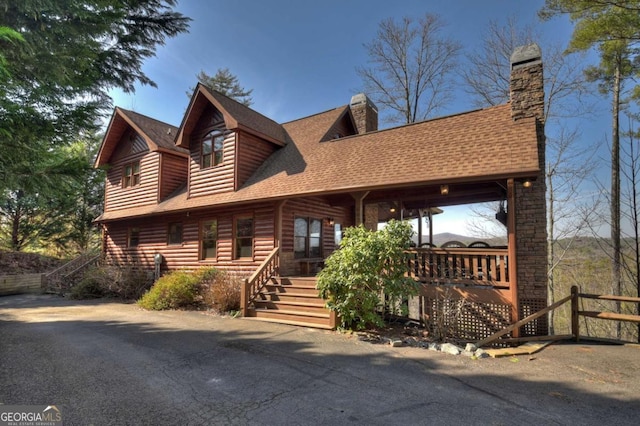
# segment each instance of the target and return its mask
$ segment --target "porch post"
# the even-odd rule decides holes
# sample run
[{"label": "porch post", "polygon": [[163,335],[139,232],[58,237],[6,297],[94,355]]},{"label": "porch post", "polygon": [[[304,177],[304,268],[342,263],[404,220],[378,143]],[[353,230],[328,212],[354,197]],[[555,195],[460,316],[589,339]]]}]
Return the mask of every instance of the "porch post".
[{"label": "porch post", "polygon": [[[507,202],[508,210],[507,219],[508,241],[508,263],[509,271],[510,291],[511,307],[512,323],[519,321],[519,310],[518,287],[517,279],[518,275],[517,270],[516,232],[516,221],[515,180],[512,178],[507,180]],[[519,328],[513,329],[513,337],[519,337]]]},{"label": "porch post", "polygon": [[418,213],[419,217],[418,224],[418,247],[420,247],[423,243],[422,239],[423,229],[423,210],[419,208]]},{"label": "porch post", "polygon": [[281,247],[283,235],[283,228],[282,224],[283,216],[283,208],[287,201],[288,200],[281,200],[277,202],[276,201],[274,222],[275,228],[275,236],[274,247]]},{"label": "porch post", "polygon": [[361,192],[356,192],[349,194],[354,198],[355,202],[355,225],[358,226],[364,223],[364,199],[369,193],[369,191],[363,191]]}]

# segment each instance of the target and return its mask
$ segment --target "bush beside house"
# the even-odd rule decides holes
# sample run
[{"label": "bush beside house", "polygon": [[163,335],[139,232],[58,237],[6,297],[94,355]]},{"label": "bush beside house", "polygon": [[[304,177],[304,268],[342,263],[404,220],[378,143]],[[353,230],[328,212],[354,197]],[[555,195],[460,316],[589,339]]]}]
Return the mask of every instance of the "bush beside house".
[{"label": "bush beside house", "polygon": [[327,258],[324,268],[318,276],[318,287],[321,297],[327,300],[327,307],[337,312],[344,328],[363,329],[370,326],[384,326],[383,313],[400,313],[403,299],[418,293],[418,285],[414,279],[405,276],[407,262],[406,251],[410,245],[413,231],[409,222],[392,220],[383,229],[373,232],[361,226],[346,229],[340,248]]}]

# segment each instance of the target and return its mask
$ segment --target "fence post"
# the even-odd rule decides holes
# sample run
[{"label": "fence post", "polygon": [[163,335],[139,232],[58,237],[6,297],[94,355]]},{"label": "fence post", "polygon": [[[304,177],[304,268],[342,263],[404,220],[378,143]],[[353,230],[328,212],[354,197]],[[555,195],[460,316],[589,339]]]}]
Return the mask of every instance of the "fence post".
[{"label": "fence post", "polygon": [[578,286],[571,286],[571,326],[573,337],[575,342],[579,342],[579,318],[578,311],[579,313],[578,302],[579,297],[578,292]]}]

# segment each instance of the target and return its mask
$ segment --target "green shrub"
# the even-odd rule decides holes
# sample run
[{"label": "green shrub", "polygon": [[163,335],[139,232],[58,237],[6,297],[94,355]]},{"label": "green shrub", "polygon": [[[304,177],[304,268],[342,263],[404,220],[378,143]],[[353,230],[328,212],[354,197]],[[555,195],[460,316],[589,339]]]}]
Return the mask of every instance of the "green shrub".
[{"label": "green shrub", "polygon": [[207,278],[203,280],[200,292],[204,304],[222,313],[236,311],[240,310],[241,292],[241,282],[239,278],[234,277],[223,271],[215,270],[215,272],[210,274]]},{"label": "green shrub", "polygon": [[144,309],[154,310],[175,309],[195,305],[198,293],[198,289],[199,285],[202,280],[202,276],[198,273],[182,271],[173,271],[163,276],[138,300],[137,304]]},{"label": "green shrub", "polygon": [[[331,254],[325,262],[325,267],[318,276],[318,287],[321,296],[327,300],[327,307],[337,312],[343,327],[362,329],[371,325],[380,326],[385,325],[378,311],[389,309],[394,310],[404,298],[417,293],[418,285],[414,279],[405,276],[407,269],[407,260],[405,250],[409,248],[413,231],[410,223],[392,220],[381,230],[374,232],[366,229],[362,226],[346,229],[340,248]],[[387,297],[389,303],[385,304],[383,295]]]}]

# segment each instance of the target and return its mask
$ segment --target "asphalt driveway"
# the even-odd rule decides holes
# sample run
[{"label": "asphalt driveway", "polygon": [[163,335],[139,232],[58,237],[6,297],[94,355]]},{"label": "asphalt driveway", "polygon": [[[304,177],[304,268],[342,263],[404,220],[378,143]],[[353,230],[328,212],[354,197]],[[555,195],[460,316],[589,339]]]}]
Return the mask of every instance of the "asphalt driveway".
[{"label": "asphalt driveway", "polygon": [[640,411],[640,348],[634,346],[554,345],[531,357],[474,360],[416,348],[396,348],[359,341],[356,336],[241,319],[221,318],[197,312],[144,312],[135,306],[107,301],[79,302],[53,296],[20,295],[0,298],[0,403],[26,405],[57,405],[66,425],[248,425],[441,424],[542,425],[549,424],[614,425],[637,424]]}]

